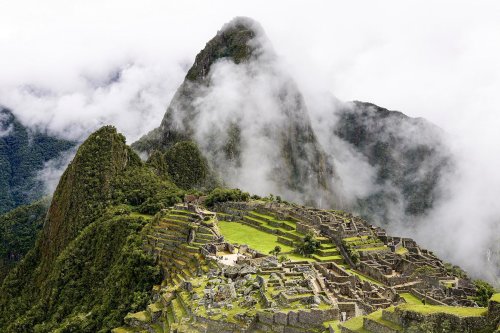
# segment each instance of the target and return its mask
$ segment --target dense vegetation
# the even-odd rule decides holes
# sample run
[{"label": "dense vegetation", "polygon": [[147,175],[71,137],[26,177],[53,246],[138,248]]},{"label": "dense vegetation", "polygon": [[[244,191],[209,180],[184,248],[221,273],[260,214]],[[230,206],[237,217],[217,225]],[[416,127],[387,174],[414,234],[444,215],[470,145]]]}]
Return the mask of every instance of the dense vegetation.
[{"label": "dense vegetation", "polygon": [[216,188],[206,197],[205,202],[206,207],[213,207],[216,203],[232,201],[249,201],[250,197],[249,193],[243,192],[239,189],[228,189]]},{"label": "dense vegetation", "polygon": [[49,199],[45,198],[31,204],[18,207],[11,211],[0,216],[0,283],[8,272],[34,245],[36,237],[42,226],[46,215],[49,203]]},{"label": "dense vegetation", "polygon": [[75,143],[53,137],[44,133],[32,131],[21,124],[14,116],[11,112],[0,107],[0,214],[8,211],[20,205],[28,204],[42,197],[44,190],[42,181],[37,178],[37,172],[44,168],[44,163],[59,156],[63,152],[68,150],[74,147]]},{"label": "dense vegetation", "polygon": [[295,250],[298,254],[305,255],[310,255],[314,253],[320,246],[320,241],[318,240],[317,239],[313,233],[307,233],[299,243],[298,241],[296,245],[295,243]]},{"label": "dense vegetation", "polygon": [[157,175],[158,171],[154,166],[145,166],[139,158],[125,143],[125,138],[112,127],[106,126],[95,133],[80,147],[74,159],[63,175],[53,198],[46,221],[35,246],[17,266],[9,273],[0,289],[0,332],[107,332],[111,327],[119,326],[126,313],[143,307],[148,301],[153,284],[159,282],[160,274],[151,257],[142,250],[141,230],[147,222],[141,215],[130,212],[142,210],[148,198],[163,197],[167,200],[179,200],[183,192],[171,183]]},{"label": "dense vegetation", "polygon": [[[1,307],[0,326],[3,332],[52,332],[57,329],[61,332],[105,332],[112,328],[120,325],[124,316],[129,312],[144,307],[147,303],[152,285],[159,282],[160,276],[158,267],[154,265],[153,259],[141,250],[142,240],[139,233],[146,221],[141,218],[128,216],[119,209],[109,211],[101,218],[87,227],[71,242],[57,259],[48,277],[42,284],[40,294],[22,284],[24,279],[12,274],[6,279],[2,291],[1,304],[9,307]],[[23,262],[14,272],[28,271],[32,262],[28,260]],[[12,297],[7,303],[5,297]]]},{"label": "dense vegetation", "polygon": [[475,298],[474,299],[478,305],[484,307],[488,306],[489,301],[495,292],[495,289],[488,282],[481,280],[476,280],[474,282],[477,289],[477,293]]},{"label": "dense vegetation", "polygon": [[183,189],[187,189],[195,187],[203,187],[209,179],[209,169],[207,161],[202,155],[195,143],[190,141],[182,141],[175,144],[166,152],[165,156],[168,173],[173,182],[179,187]]}]

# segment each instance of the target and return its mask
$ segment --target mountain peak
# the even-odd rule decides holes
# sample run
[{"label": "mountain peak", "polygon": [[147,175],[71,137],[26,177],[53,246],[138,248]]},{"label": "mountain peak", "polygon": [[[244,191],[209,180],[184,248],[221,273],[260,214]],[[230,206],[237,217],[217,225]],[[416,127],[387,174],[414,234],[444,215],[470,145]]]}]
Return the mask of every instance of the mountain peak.
[{"label": "mountain peak", "polygon": [[43,232],[42,245],[43,259],[50,261],[58,255],[71,240],[87,225],[101,215],[111,198],[111,181],[119,173],[127,168],[142,165],[139,157],[126,145],[124,136],[116,131],[113,126],[104,126],[92,134],[79,148],[74,158],[62,176],[53,197]]},{"label": "mountain peak", "polygon": [[262,47],[262,41],[265,34],[260,24],[256,21],[247,17],[237,17],[224,25],[217,33],[206,45],[204,49],[197,55],[193,65],[186,75],[186,79],[190,81],[197,81],[203,79],[208,75],[211,65],[222,58],[226,58],[231,60],[237,64],[246,61]]}]

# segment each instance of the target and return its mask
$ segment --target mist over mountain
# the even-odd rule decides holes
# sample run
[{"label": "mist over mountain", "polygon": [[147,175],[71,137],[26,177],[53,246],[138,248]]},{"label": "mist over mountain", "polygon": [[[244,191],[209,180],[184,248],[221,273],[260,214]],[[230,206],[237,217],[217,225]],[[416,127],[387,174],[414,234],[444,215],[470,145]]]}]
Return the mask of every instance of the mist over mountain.
[{"label": "mist over mountain", "polygon": [[[479,261],[470,262],[453,250],[451,244],[444,246],[429,230],[433,223],[444,226],[449,224],[434,213],[456,193],[449,187],[458,176],[458,162],[446,132],[424,119],[408,117],[402,113],[364,102],[344,102],[331,95],[326,97],[309,99],[309,105],[285,66],[278,57],[260,25],[249,18],[236,18],[222,28],[198,55],[168,107],[160,126],[132,145],[138,151],[150,154],[156,150],[164,151],[176,143],[188,140],[194,142],[206,160],[213,176],[228,186],[241,188],[260,195],[275,194],[287,200],[323,207],[347,209],[357,212],[372,222],[408,236],[418,235],[420,241],[432,244],[437,250],[466,265],[477,266]],[[493,270],[496,264],[487,262],[486,253],[495,240],[489,238],[474,249],[481,263]],[[460,239],[468,237],[465,230]]]},{"label": "mist over mountain", "polygon": [[374,171],[372,183],[366,187],[372,190],[365,195],[357,198],[360,212],[367,217],[379,224],[395,223],[405,223],[413,217],[421,216],[433,208],[435,202],[440,199],[442,180],[454,170],[453,158],[445,140],[445,133],[436,126],[421,118],[410,118],[400,112],[385,109],[373,104],[356,101],[338,109],[335,115],[336,121],[332,129],[333,134],[348,143],[358,152]]},{"label": "mist over mountain", "polygon": [[136,150],[150,152],[157,149],[165,149],[180,141],[190,140],[195,141],[215,172],[227,185],[242,188],[261,195],[276,193],[292,200],[312,203],[333,198],[334,166],[319,145],[311,125],[306,105],[294,81],[280,64],[260,25],[249,18],[237,18],[224,26],[197,56],[184,81],[173,98],[160,126],[134,144]]},{"label": "mist over mountain", "polygon": [[[433,207],[434,200],[438,197],[437,184],[450,163],[440,129],[422,119],[413,119],[401,113],[389,111],[372,104],[359,102],[350,103],[332,102],[330,110],[318,121],[314,112],[310,114],[303,97],[294,81],[280,62],[260,25],[249,18],[237,18],[224,26],[197,56],[166,112],[161,125],[132,145],[135,149],[149,153],[156,149],[165,150],[179,141],[192,140],[196,143],[214,171],[229,186],[244,188],[261,195],[275,193],[289,200],[322,206],[354,209],[380,224],[398,222],[406,216],[422,215]],[[362,191],[358,193],[352,187],[353,177],[342,174],[343,161],[337,155],[342,156],[353,149],[360,157],[350,162],[351,171],[355,164],[367,164],[355,177],[365,177]],[[337,162],[341,170],[335,171]]]},{"label": "mist over mountain", "polygon": [[75,146],[74,142],[55,137],[41,131],[24,126],[13,114],[10,110],[5,109],[0,106],[0,213],[8,211],[20,205],[28,204],[39,198],[46,193],[45,189],[44,174],[40,174],[44,168],[46,163],[52,160],[55,161]]}]

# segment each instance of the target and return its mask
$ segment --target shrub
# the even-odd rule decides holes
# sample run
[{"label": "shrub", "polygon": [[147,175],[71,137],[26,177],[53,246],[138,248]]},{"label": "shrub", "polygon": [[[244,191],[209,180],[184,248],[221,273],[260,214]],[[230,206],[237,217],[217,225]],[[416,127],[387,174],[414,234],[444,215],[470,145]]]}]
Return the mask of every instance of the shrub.
[{"label": "shrub", "polygon": [[312,254],[318,249],[320,245],[320,241],[317,240],[315,236],[312,232],[310,232],[306,234],[301,242],[295,245],[295,252],[296,252],[302,255],[308,255]]},{"label": "shrub", "polygon": [[232,201],[249,201],[250,197],[249,193],[240,191],[239,189],[226,189],[216,188],[209,194],[205,200],[205,205],[208,207],[213,207],[216,203]]}]

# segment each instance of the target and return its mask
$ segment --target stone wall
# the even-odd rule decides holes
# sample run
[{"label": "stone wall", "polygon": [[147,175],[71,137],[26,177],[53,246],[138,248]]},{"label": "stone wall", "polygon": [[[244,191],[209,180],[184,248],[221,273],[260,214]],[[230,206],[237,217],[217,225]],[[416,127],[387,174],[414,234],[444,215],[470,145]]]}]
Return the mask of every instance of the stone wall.
[{"label": "stone wall", "polygon": [[273,312],[263,311],[258,313],[258,322],[271,326],[280,326],[284,328],[288,326],[300,328],[322,327],[322,322],[328,321],[339,320],[339,312],[338,308],[330,308],[324,310],[318,309],[291,311],[287,313],[281,312],[271,313]]},{"label": "stone wall", "polygon": [[455,315],[443,313],[435,313],[426,315],[416,312],[404,310],[396,308],[394,314],[398,316],[403,327],[409,327],[413,325],[417,325],[424,322],[432,322],[438,327],[437,331],[439,331],[444,323],[449,324],[452,332],[471,333],[479,332],[483,329],[488,326],[488,321],[486,317],[460,317]]}]

